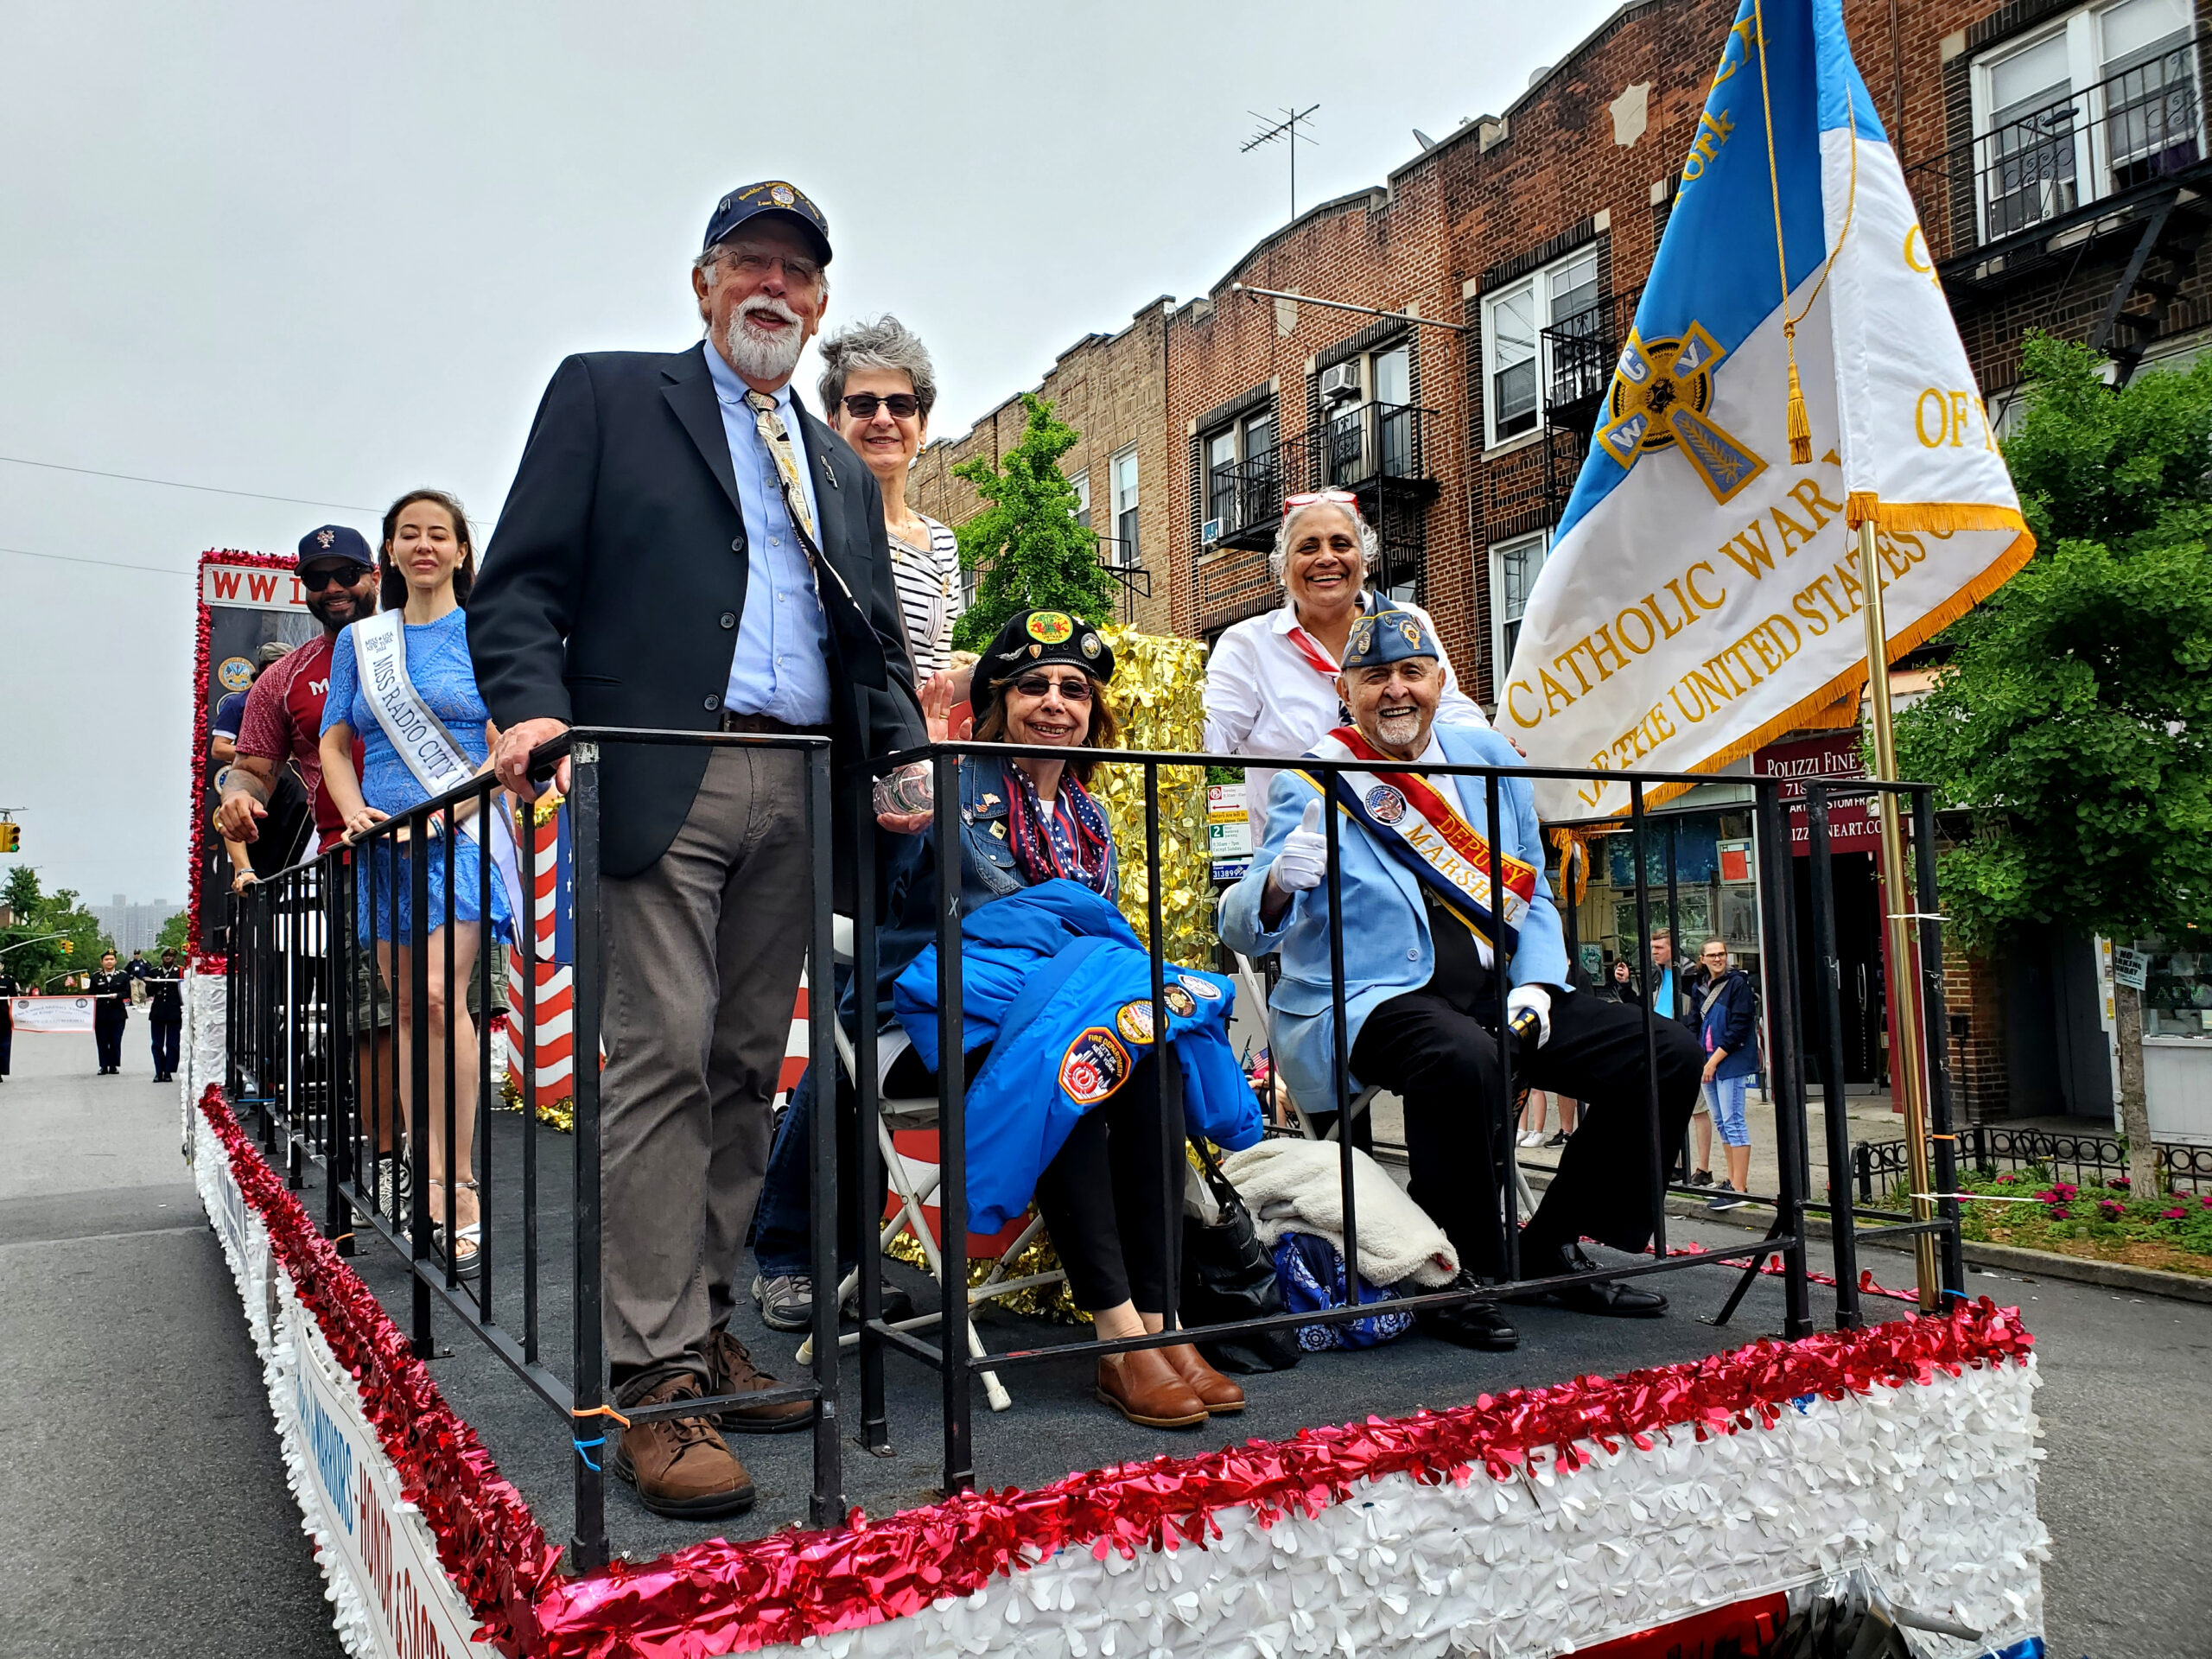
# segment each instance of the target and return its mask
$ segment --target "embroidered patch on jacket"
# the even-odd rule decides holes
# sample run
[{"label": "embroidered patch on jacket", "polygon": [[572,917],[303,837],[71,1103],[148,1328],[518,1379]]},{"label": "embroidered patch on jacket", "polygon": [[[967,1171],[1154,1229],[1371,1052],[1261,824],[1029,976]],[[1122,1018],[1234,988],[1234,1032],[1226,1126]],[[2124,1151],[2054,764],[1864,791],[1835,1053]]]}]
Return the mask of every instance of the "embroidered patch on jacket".
[{"label": "embroidered patch on jacket", "polygon": [[1124,1039],[1140,1045],[1149,1045],[1154,1038],[1153,1007],[1147,1000],[1135,1000],[1122,1005],[1116,1015],[1116,1027]]},{"label": "embroidered patch on jacket", "polygon": [[1208,1000],[1218,1000],[1222,994],[1219,988],[1210,981],[1197,976],[1185,974],[1177,976],[1180,985],[1193,995]]},{"label": "embroidered patch on jacket", "polygon": [[1078,1104],[1093,1105],[1109,1097],[1127,1080],[1131,1070],[1130,1056],[1113,1033],[1102,1027],[1090,1027],[1080,1032],[1064,1053],[1058,1078],[1062,1090]]}]

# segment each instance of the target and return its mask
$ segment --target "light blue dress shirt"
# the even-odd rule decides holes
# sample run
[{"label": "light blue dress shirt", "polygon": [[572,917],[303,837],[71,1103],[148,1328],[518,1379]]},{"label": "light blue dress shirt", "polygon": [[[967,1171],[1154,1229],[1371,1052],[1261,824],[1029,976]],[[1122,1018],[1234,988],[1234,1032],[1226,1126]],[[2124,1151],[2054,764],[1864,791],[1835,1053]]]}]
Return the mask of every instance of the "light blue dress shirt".
[{"label": "light blue dress shirt", "polygon": [[[795,726],[827,726],[830,718],[828,630],[810,566],[786,508],[776,465],[759,432],[755,412],[745,401],[749,389],[709,342],[703,348],[720,406],[738,489],[747,540],[749,576],[724,702],[729,711],[764,715]],[[822,518],[801,423],[787,385],[774,393],[779,416],[801,458],[800,484],[818,537]]]}]

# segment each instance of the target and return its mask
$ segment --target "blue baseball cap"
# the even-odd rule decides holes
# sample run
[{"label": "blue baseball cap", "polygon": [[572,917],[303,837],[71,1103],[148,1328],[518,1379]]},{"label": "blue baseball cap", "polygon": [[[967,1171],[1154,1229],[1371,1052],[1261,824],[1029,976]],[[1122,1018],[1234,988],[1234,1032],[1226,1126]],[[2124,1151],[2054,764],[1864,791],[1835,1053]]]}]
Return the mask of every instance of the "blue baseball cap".
[{"label": "blue baseball cap", "polygon": [[346,560],[372,569],[377,562],[366,540],[358,531],[344,525],[327,524],[308,532],[298,543],[296,571],[327,560]]},{"label": "blue baseball cap", "polygon": [[832,257],[826,221],[821,211],[801,190],[785,181],[765,181],[733,190],[720,200],[710,216],[702,243],[702,253],[711,250],[748,220],[765,214],[775,214],[795,221],[817,246],[819,260],[826,265]]},{"label": "blue baseball cap", "polygon": [[1354,619],[1340,666],[1346,672],[1371,666],[1380,666],[1416,656],[1440,659],[1442,653],[1420,618],[1413,613],[1385,601],[1375,610]]}]

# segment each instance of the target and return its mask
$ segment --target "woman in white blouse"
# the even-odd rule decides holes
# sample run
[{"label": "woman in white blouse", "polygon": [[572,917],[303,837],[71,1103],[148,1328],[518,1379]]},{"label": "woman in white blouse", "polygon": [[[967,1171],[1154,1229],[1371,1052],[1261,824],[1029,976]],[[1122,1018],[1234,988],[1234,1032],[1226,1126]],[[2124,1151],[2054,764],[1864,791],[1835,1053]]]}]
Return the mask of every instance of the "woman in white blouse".
[{"label": "woman in white blouse", "polygon": [[918,338],[892,315],[847,327],[823,340],[820,348],[823,366],[818,386],[826,419],[866,462],[880,486],[891,556],[910,643],[917,685],[948,669],[953,626],[962,609],[963,594],[956,537],[949,528],[913,511],[906,500],[909,472],[924,442],[936,392],[932,359]]},{"label": "woman in white blouse", "polygon": [[[1301,755],[1330,730],[1344,722],[1334,683],[1353,619],[1376,602],[1363,583],[1380,543],[1348,493],[1325,492],[1288,498],[1270,561],[1270,569],[1285,588],[1286,601],[1280,609],[1236,623],[1221,636],[1208,663],[1204,696],[1206,751],[1229,756]],[[1443,663],[1444,692],[1436,718],[1439,722],[1488,726],[1480,709],[1461,690],[1448,659]],[[1247,800],[1256,824],[1263,824],[1273,769],[1247,767]],[[1404,603],[1436,637],[1433,621],[1421,607]]]}]

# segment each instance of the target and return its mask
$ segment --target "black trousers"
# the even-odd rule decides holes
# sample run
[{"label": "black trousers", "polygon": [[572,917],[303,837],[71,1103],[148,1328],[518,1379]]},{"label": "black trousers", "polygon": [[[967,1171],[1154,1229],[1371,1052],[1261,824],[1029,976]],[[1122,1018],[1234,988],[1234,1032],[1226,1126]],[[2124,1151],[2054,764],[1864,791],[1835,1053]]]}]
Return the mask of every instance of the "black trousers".
[{"label": "black trousers", "polygon": [[120,1067],[123,1037],[127,1019],[126,1012],[103,1001],[95,1009],[95,1033],[99,1065],[104,1068]]},{"label": "black trousers", "polygon": [[0,1025],[0,1077],[10,1074],[13,1030],[11,1018],[8,1024]]},{"label": "black trousers", "polygon": [[153,1067],[156,1073],[166,1076],[174,1072],[178,1063],[181,1039],[181,1020],[176,1019],[166,1020],[154,1017],[149,1022]]},{"label": "black trousers", "polygon": [[[1501,1183],[1510,1153],[1510,1123],[1495,1109],[1501,1063],[1485,994],[1475,1002],[1480,1017],[1430,987],[1391,999],[1370,1013],[1353,1048],[1352,1069],[1363,1083],[1379,1084],[1403,1097],[1412,1198],[1443,1228],[1470,1271],[1494,1276],[1504,1271]],[[1527,1276],[1538,1276],[1559,1251],[1585,1236],[1630,1252],[1648,1249],[1655,1227],[1643,1011],[1588,995],[1554,991],[1551,1039],[1516,1075],[1515,1082],[1561,1092],[1582,1103],[1579,1127],[1562,1154],[1557,1174],[1521,1236]],[[1698,1091],[1702,1060],[1696,1040],[1675,1020],[1652,1020],[1660,1114],[1662,1168],[1675,1162]]]}]

